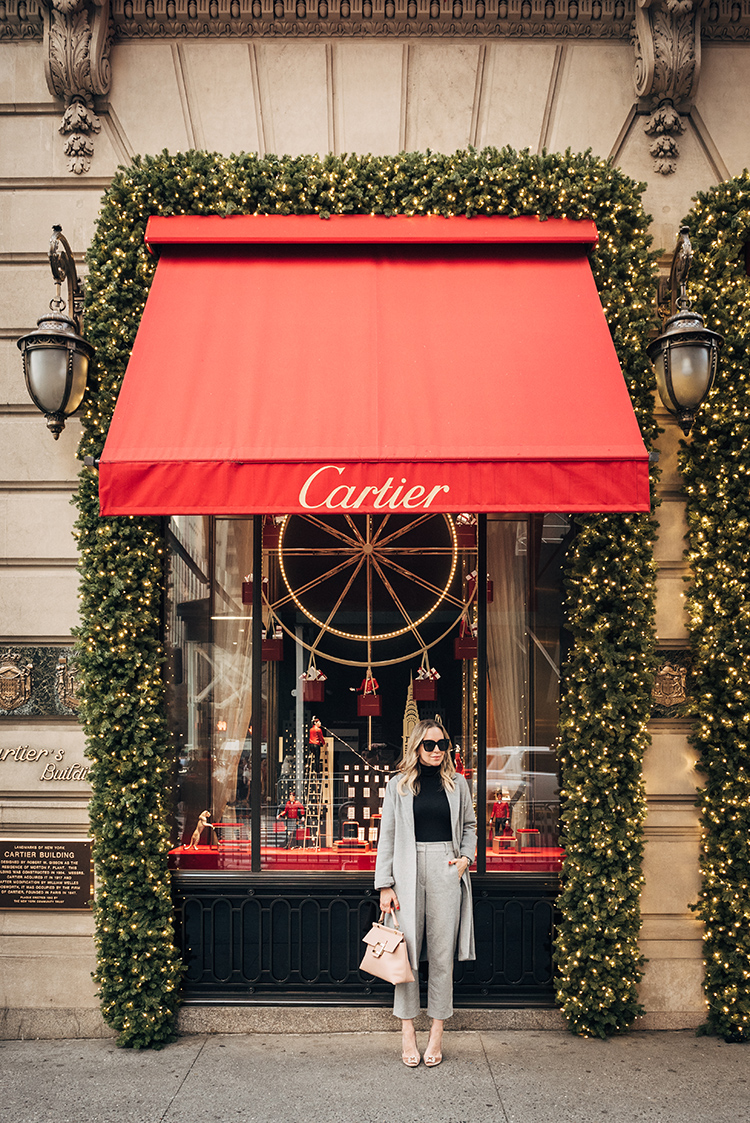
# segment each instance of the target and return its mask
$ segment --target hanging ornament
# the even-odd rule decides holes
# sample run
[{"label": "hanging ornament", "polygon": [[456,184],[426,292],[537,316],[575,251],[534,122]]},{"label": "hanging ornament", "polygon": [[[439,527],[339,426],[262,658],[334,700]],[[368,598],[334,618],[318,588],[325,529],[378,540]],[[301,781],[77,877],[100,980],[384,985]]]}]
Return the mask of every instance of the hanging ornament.
[{"label": "hanging ornament", "polygon": [[382,700],[378,693],[378,684],[372,673],[372,668],[368,667],[365,676],[358,690],[357,708],[358,716],[380,716],[382,712]]},{"label": "hanging ornament", "polygon": [[314,652],[310,658],[308,669],[299,677],[303,684],[303,701],[310,704],[323,702],[325,694],[325,681],[327,681],[327,676],[316,667]]},{"label": "hanging ornament", "polygon": [[459,634],[454,640],[454,654],[456,659],[476,659],[478,654],[477,631],[476,625],[470,619],[467,607],[464,611],[459,626]]},{"label": "hanging ornament", "polygon": [[283,521],[283,516],[273,516],[267,515],[263,517],[262,540],[262,545],[264,550],[274,551],[278,549],[280,538],[280,532]]},{"label": "hanging ornament", "polygon": [[412,684],[413,695],[414,701],[435,701],[437,697],[437,680],[441,677],[435,668],[430,667],[426,649],[423,653],[422,663]]},{"label": "hanging ornament", "polygon": [[456,538],[459,549],[470,550],[476,549],[477,543],[477,519],[475,515],[468,513],[462,513],[456,516]]},{"label": "hanging ornament", "polygon": [[[242,604],[252,606],[253,602],[253,578],[252,574],[248,574],[243,578],[242,585]],[[268,590],[268,577],[262,578],[262,595],[267,598]]]},{"label": "hanging ornament", "polygon": [[[471,602],[474,597],[476,592],[478,575],[477,571],[473,570],[466,578],[466,601]],[[487,603],[492,603],[494,595],[494,585],[492,580],[488,576],[487,581]]]},{"label": "hanging ornament", "polygon": [[280,625],[272,613],[267,628],[263,627],[262,638],[262,661],[283,661],[283,632]]}]

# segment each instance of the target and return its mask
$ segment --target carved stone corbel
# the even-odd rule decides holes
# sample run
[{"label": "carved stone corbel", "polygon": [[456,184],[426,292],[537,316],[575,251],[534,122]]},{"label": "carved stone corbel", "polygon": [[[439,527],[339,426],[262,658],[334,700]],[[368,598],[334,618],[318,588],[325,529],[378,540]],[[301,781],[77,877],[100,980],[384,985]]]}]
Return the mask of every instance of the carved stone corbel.
[{"label": "carved stone corbel", "polygon": [[99,116],[94,111],[94,97],[108,94],[111,79],[109,57],[111,40],[109,0],[43,0],[45,76],[50,92],[65,102],[65,109],[59,131],[65,138],[64,151],[69,158],[68,169],[77,174],[88,171],[94,150],[93,135],[101,130]]},{"label": "carved stone corbel", "polygon": [[650,114],[644,130],[653,139],[649,150],[655,159],[654,170],[667,176],[675,171],[679,148],[675,139],[686,129],[682,117],[692,108],[698,85],[700,69],[700,8],[702,0],[637,0],[634,43],[635,53],[635,86],[643,109]]}]

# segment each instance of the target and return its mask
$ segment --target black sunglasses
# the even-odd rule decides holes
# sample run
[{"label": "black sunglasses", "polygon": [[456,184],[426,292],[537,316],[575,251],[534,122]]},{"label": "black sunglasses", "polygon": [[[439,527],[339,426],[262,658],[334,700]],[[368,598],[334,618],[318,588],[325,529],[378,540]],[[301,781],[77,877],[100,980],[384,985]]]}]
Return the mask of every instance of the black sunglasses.
[{"label": "black sunglasses", "polygon": [[447,752],[450,747],[450,741],[446,738],[442,738],[437,741],[430,739],[424,739],[419,746],[422,747],[429,753],[437,750],[443,753]]}]

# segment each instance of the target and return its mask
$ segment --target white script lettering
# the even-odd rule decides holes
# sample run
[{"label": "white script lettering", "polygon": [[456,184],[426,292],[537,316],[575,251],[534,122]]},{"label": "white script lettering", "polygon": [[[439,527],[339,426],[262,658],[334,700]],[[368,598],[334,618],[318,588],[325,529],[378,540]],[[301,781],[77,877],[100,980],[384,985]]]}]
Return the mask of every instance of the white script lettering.
[{"label": "white script lettering", "polygon": [[420,484],[409,486],[406,478],[402,477],[394,487],[394,478],[390,475],[384,483],[361,486],[345,484],[341,482],[330,488],[330,479],[321,479],[324,473],[334,472],[339,478],[344,475],[346,467],[337,465],[327,465],[317,469],[307,478],[299,492],[299,502],[303,508],[311,510],[328,509],[356,510],[360,508],[370,495],[374,509],[429,509],[440,493],[450,493],[450,485],[437,485],[428,490],[425,486]]}]

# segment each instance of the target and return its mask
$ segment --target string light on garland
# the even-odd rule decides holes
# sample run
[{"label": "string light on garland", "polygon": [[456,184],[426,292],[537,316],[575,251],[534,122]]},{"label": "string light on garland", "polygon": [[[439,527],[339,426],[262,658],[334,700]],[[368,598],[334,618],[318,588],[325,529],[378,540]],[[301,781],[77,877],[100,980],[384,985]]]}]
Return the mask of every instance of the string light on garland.
[{"label": "string light on garland", "polygon": [[700,791],[702,888],[695,909],[704,923],[704,987],[709,1013],[704,1029],[733,1042],[750,1041],[750,569],[747,544],[750,515],[750,362],[746,343],[750,318],[750,282],[746,267],[746,248],[750,240],[750,177],[746,173],[699,196],[688,218],[697,265],[691,291],[698,308],[726,337],[715,384],[693,427],[690,444],[682,448],[680,462],[686,494],[691,583],[687,599],[694,688],[698,713],[692,737],[704,783]]},{"label": "string light on garland", "polygon": [[[654,270],[639,186],[603,160],[587,155],[487,149],[441,154],[403,153],[396,157],[224,157],[199,151],[139,158],[115,177],[105,197],[88,260],[86,333],[97,354],[86,406],[79,457],[99,457],[155,267],[142,242],[150,214],[314,213],[516,215],[562,216],[595,220],[600,238],[589,259],[645,441],[653,441],[652,372],[643,350],[652,327],[649,302]],[[172,750],[166,723],[160,622],[165,550],[159,521],[133,518],[99,519],[96,472],[83,467],[78,486],[81,620],[77,645],[92,784],[91,819],[99,888],[96,903],[97,978],[104,1015],[124,1046],[160,1046],[174,1035],[182,967],[174,940],[168,868]],[[573,1032],[603,1035],[625,1029],[637,1014],[643,801],[641,766],[650,701],[653,630],[653,524],[647,515],[582,517],[569,563],[567,608],[573,640],[561,701],[562,831],[566,853],[555,954],[559,973],[557,999]]]}]

